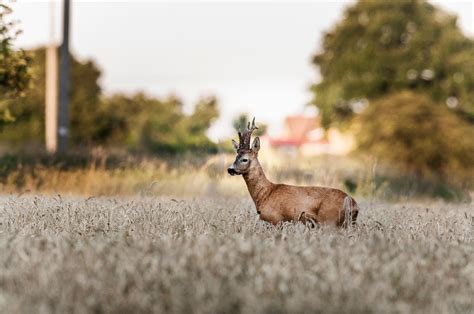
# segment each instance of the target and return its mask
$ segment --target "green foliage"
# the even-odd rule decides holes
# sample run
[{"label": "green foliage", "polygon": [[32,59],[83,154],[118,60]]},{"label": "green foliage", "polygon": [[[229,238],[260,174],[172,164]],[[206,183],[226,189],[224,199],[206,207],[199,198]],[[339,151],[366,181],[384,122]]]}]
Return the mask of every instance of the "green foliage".
[{"label": "green foliage", "polygon": [[21,96],[21,92],[28,87],[30,76],[29,69],[30,59],[24,51],[15,51],[13,48],[13,43],[20,31],[17,30],[15,21],[10,20],[9,16],[11,9],[0,1],[0,96],[0,126],[5,122],[14,121],[9,111],[10,103],[10,98]]},{"label": "green foliage", "polygon": [[[183,105],[177,97],[170,97],[163,100],[147,96],[142,93],[138,93],[130,96],[118,94],[107,97],[102,96],[99,81],[101,73],[97,65],[91,60],[80,61],[71,54],[71,84],[70,107],[71,129],[70,139],[74,146],[89,147],[99,145],[118,147],[126,147],[134,150],[179,152],[198,149],[209,151],[214,151],[217,147],[207,138],[206,133],[211,124],[219,116],[217,100],[213,97],[203,98],[198,102],[193,113],[188,116],[183,111]],[[31,67],[33,75],[30,89],[25,91],[25,97],[18,99],[11,99],[15,104],[12,108],[12,114],[15,118],[15,122],[6,126],[0,135],[0,139],[6,142],[22,145],[33,143],[42,144],[44,139],[45,62],[45,49],[39,48],[30,52],[32,59]]]},{"label": "green foliage", "polygon": [[[251,121],[251,119],[247,113],[241,113],[235,118],[234,119],[232,123],[233,127],[236,131],[246,128],[247,124]],[[257,124],[258,129],[255,130],[253,134],[255,136],[261,136],[265,134],[266,134],[268,126],[266,124],[256,121],[256,126]]]},{"label": "green foliage", "polygon": [[311,88],[315,94],[314,103],[319,109],[322,115],[323,124],[327,129],[331,123],[348,121],[354,114],[362,111],[368,100],[375,99],[386,94],[407,89],[427,93],[436,102],[446,104],[454,111],[469,121],[474,122],[474,41],[463,35],[456,23],[456,18],[422,0],[409,0],[407,1],[359,1],[347,9],[343,19],[324,36],[321,52],[315,55],[313,62],[319,69],[322,81]]},{"label": "green foliage", "polygon": [[435,175],[444,179],[449,179],[455,176],[463,176],[468,178],[474,174],[474,127],[460,118],[444,106],[435,104],[429,97],[409,92],[403,92],[378,100],[368,107],[360,117],[357,138],[360,149],[369,151],[379,158],[387,161],[403,170],[413,173],[419,177],[429,177]]},{"label": "green foliage", "polygon": [[[14,98],[9,101],[15,105],[10,108],[16,122],[5,126],[0,138],[6,141],[18,143],[42,143],[44,139],[44,113],[45,91],[45,63],[46,53],[44,48],[40,48],[28,52],[31,57],[31,69],[32,75],[30,88],[24,91],[25,96],[20,99]],[[98,81],[101,73],[96,64],[92,61],[88,60],[81,62],[71,55],[71,91],[70,98],[71,138],[72,142],[78,144],[88,144],[96,140],[96,122],[99,111],[98,104],[101,91]]]},{"label": "green foliage", "polygon": [[181,152],[193,149],[200,149],[208,151],[215,151],[216,147],[207,137],[206,133],[211,124],[218,116],[217,100],[212,97],[201,99],[196,106],[194,112],[189,116],[184,114],[181,101],[174,96],[164,100],[149,97],[142,93],[129,96],[118,94],[102,99],[100,119],[96,123],[98,135],[106,140],[108,145],[126,144],[129,149],[140,150]]},{"label": "green foliage", "polygon": [[183,138],[183,146],[197,149],[202,148],[207,150],[216,151],[216,145],[214,144],[207,138],[206,133],[212,124],[219,116],[219,111],[217,99],[211,96],[212,97],[205,97],[199,100],[194,109],[194,112],[188,117],[184,117],[184,125],[186,132],[188,135]]}]

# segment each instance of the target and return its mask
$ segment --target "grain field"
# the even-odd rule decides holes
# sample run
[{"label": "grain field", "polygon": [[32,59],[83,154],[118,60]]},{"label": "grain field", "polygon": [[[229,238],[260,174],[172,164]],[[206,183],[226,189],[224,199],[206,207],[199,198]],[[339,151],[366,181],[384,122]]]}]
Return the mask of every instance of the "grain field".
[{"label": "grain field", "polygon": [[474,207],[469,204],[454,205],[441,203],[422,204],[410,203],[394,205],[360,200],[362,209],[359,226],[348,230],[338,230],[331,228],[310,228],[300,224],[286,224],[276,228],[258,220],[249,198],[210,197],[182,199],[142,197],[124,198],[94,198],[34,196],[8,196],[0,199],[0,313],[295,313],[474,313]]}]

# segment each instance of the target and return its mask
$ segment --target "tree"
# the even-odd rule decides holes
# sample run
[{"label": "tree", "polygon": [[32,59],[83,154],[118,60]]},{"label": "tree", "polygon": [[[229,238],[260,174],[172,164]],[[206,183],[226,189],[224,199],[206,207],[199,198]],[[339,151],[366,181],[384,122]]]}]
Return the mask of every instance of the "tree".
[{"label": "tree", "polygon": [[[0,138],[7,141],[23,143],[27,142],[40,143],[44,142],[44,113],[45,91],[45,60],[46,56],[44,47],[28,51],[31,60],[30,65],[32,75],[30,84],[30,88],[23,91],[25,97],[19,98],[13,97],[9,99],[9,103],[15,104],[11,108],[12,115],[15,117],[15,122],[5,126]],[[101,73],[96,64],[90,60],[80,61],[71,54],[71,89],[70,94],[71,140],[75,145],[86,144],[90,144],[99,139],[96,134],[97,131],[96,118],[99,111],[99,102],[101,93],[101,89],[98,83]]]},{"label": "tree", "polygon": [[332,124],[349,121],[355,114],[362,112],[366,105],[372,106],[372,100],[393,92],[405,90],[419,91],[428,94],[435,103],[445,105],[468,121],[474,124],[474,41],[466,37],[457,26],[455,17],[422,0],[409,0],[405,1],[360,1],[347,8],[343,19],[324,36],[321,51],[314,56],[313,62],[318,68],[321,75],[321,81],[313,86],[314,102],[321,112],[323,124],[327,129]]},{"label": "tree", "polygon": [[[238,131],[247,127],[248,122],[251,121],[247,113],[241,113],[234,119],[232,123],[235,130]],[[265,134],[266,134],[268,126],[266,124],[262,123],[256,123],[258,128],[254,133],[255,136],[261,136]]]},{"label": "tree", "polygon": [[197,103],[192,114],[188,117],[186,117],[186,124],[187,132],[189,135],[185,140],[184,145],[185,147],[202,148],[215,150],[216,148],[214,144],[207,137],[206,133],[213,123],[219,116],[218,100],[213,96],[201,98]]},{"label": "tree", "polygon": [[[71,73],[70,108],[71,128],[70,137],[72,145],[78,147],[89,147],[97,145],[113,146],[145,151],[160,151],[177,152],[200,149],[212,151],[217,147],[207,138],[206,133],[212,123],[219,115],[217,98],[213,97],[205,97],[199,100],[192,115],[186,115],[183,111],[183,104],[175,95],[164,99],[153,98],[142,93],[132,95],[116,94],[108,97],[103,95],[99,83],[101,72],[96,64],[90,60],[81,61],[71,54]],[[18,99],[13,97],[10,101],[14,104],[11,110],[16,122],[6,125],[0,135],[0,139],[20,146],[27,144],[42,144],[44,139],[45,66],[45,48],[39,48],[30,51],[32,77],[30,87],[24,91],[25,97]]]},{"label": "tree", "polygon": [[437,176],[444,180],[458,176],[472,177],[474,168],[474,127],[460,118],[445,106],[437,106],[428,96],[410,92],[401,92],[376,101],[361,114],[358,119],[359,130],[356,137],[358,141],[359,148],[387,161],[392,165],[421,177]]},{"label": "tree", "polygon": [[214,97],[203,98],[196,105],[193,113],[189,115],[184,114],[182,102],[175,95],[162,100],[148,96],[143,93],[138,93],[131,96],[119,94],[104,98],[101,105],[101,113],[97,122],[98,133],[106,140],[107,145],[126,145],[129,149],[156,152],[180,152],[199,149],[214,151],[217,147],[207,138],[206,133],[212,123],[218,116],[218,103]]},{"label": "tree", "polygon": [[13,49],[13,43],[20,32],[16,27],[16,22],[9,19],[9,15],[12,11],[8,6],[0,2],[0,94],[3,96],[0,99],[0,126],[7,120],[12,120],[9,110],[10,100],[19,96],[24,89],[28,86],[30,75],[29,69],[30,59],[26,53],[21,50],[17,51]]}]

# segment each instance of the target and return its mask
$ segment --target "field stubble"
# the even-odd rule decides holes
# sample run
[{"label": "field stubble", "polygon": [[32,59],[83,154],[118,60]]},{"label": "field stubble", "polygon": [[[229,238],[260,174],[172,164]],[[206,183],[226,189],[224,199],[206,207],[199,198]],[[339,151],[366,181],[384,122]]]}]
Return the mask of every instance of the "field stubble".
[{"label": "field stubble", "polygon": [[11,196],[0,199],[0,313],[105,313],[120,312],[201,313],[307,313],[311,312],[392,313],[420,312],[425,313],[472,313],[474,309],[474,208],[468,204],[448,205],[442,203],[394,205],[361,201],[360,226],[347,230],[338,230],[326,227],[311,229],[301,224],[286,224],[275,228],[259,220],[249,198],[209,197],[179,200],[168,198],[137,197],[129,198],[101,198]]}]

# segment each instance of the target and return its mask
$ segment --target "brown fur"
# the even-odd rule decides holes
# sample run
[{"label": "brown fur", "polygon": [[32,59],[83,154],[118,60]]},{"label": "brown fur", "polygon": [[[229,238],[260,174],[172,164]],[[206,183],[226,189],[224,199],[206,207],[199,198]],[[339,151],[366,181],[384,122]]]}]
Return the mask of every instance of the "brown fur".
[{"label": "brown fur", "polygon": [[[245,181],[249,192],[255,204],[257,212],[262,220],[269,222],[275,225],[285,221],[299,221],[304,223],[332,225],[340,227],[344,227],[355,224],[359,209],[354,199],[345,193],[337,189],[325,187],[309,187],[295,186],[283,184],[274,184],[267,179],[261,166],[258,160],[258,151],[260,147],[258,136],[252,144],[252,148],[239,145],[234,141],[234,145],[238,153],[235,161],[228,171],[230,175],[243,175]],[[249,137],[251,134],[243,134]],[[249,133],[253,130],[249,129]]]},{"label": "brown fur", "polygon": [[[344,199],[349,196],[340,190],[326,187],[306,187],[272,183],[266,177],[256,157],[252,162],[256,164],[251,170],[243,175],[245,181],[250,194],[254,202],[261,219],[273,224],[277,224],[284,221],[300,221],[304,223],[311,222],[310,219],[319,224],[328,224],[338,226],[345,226],[346,213],[344,207]],[[352,225],[356,221],[358,212],[356,202],[351,198],[352,205],[354,209],[352,215]]]}]

